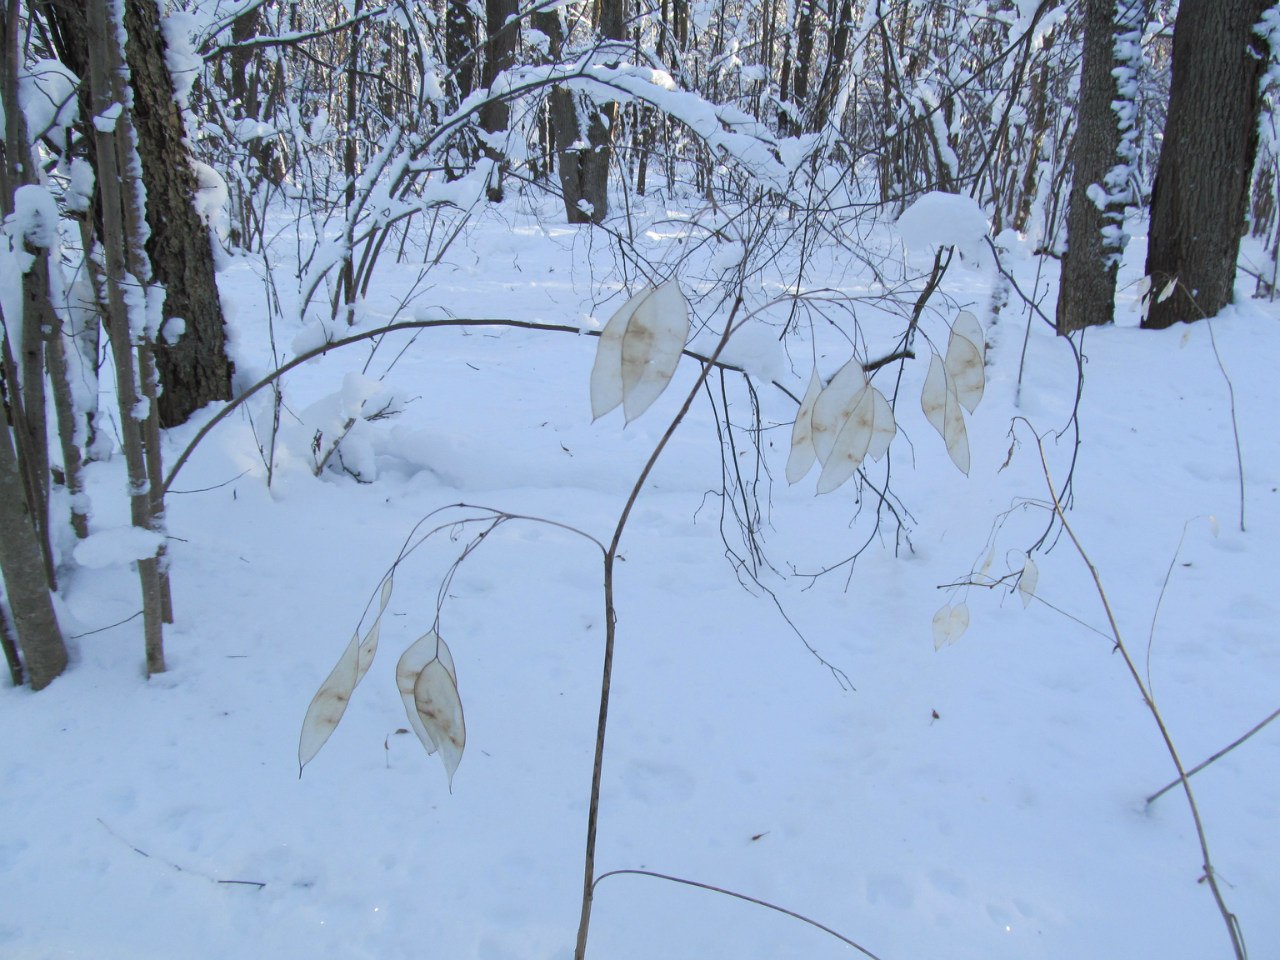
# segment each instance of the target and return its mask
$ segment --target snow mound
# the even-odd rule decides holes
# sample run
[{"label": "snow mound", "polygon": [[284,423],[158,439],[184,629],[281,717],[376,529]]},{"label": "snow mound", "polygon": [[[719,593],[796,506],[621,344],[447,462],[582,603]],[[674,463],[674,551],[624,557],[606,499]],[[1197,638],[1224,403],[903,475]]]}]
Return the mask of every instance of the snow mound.
[{"label": "snow mound", "polygon": [[965,257],[976,256],[989,232],[988,219],[978,204],[972,197],[935,191],[925,194],[900,215],[896,225],[904,244],[912,251],[930,252],[941,246],[956,246]]},{"label": "snow mound", "polygon": [[76,545],[73,552],[76,560],[82,566],[97,569],[130,563],[137,560],[153,557],[165,540],[164,536],[153,531],[133,526],[123,526],[96,532]]}]

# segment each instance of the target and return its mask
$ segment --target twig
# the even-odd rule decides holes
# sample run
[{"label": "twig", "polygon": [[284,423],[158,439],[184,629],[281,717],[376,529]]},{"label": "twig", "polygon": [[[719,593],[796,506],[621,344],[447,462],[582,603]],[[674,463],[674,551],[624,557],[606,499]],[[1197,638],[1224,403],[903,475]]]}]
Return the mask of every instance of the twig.
[{"label": "twig", "polygon": [[1233,432],[1238,475],[1239,495],[1239,530],[1245,533],[1245,496],[1244,473],[1240,438],[1236,408],[1236,401],[1233,383],[1226,369],[1218,349],[1212,319],[1205,318],[1211,344],[1215,359],[1228,388],[1231,420]]},{"label": "twig", "polygon": [[[1089,572],[1106,615],[1116,650],[1120,653],[1154,720],[1178,774],[1177,782],[1182,785],[1194,823],[1202,856],[1204,876],[1228,931],[1236,960],[1247,960],[1247,952],[1238,920],[1226,905],[1213,865],[1200,812],[1185,769],[1161,714],[1129,653],[1120,633],[1113,611],[1097,570],[1066,517],[1058,494],[1054,487],[1041,437],[1033,431],[1046,484],[1055,514]],[[1023,418],[1017,418],[1029,427],[1030,423]]]},{"label": "twig", "polygon": [[[935,589],[944,590],[973,587],[992,590],[1005,586],[1007,581],[1013,578],[1016,574],[1010,574],[998,579],[977,580],[971,575],[969,579],[960,580],[950,583],[935,585]],[[1083,628],[1108,640],[1112,639],[1110,635],[1064,609],[1045,599],[1037,592],[1030,598],[1035,602],[1040,603],[1056,613],[1076,623]],[[1014,588],[1010,584],[1010,592]]]},{"label": "twig", "polygon": [[178,872],[195,876],[216,884],[253,886],[259,890],[265,888],[267,882],[234,879],[230,880],[219,879],[194,869],[184,867],[174,862],[152,854],[135,845],[123,837],[101,818],[96,818],[98,823],[113,837],[133,851],[145,858],[154,860],[167,866]]},{"label": "twig", "polygon": [[[1186,777],[1193,776],[1243,743],[1274,720],[1280,715],[1280,709],[1276,709],[1266,718],[1234,741],[1191,769],[1187,771]],[[1169,790],[1179,784],[1180,780],[1175,779],[1153,794],[1145,799],[1146,805],[1150,806],[1153,802]]]},{"label": "twig", "polygon": [[882,960],[878,956],[856,942],[833,929],[805,915],[765,900],[714,885],[676,876],[643,869],[619,869],[605,872],[596,880],[596,884],[609,877],[623,875],[632,875],[650,877],[709,891],[767,908],[807,924],[824,932],[859,951],[871,960]]},{"label": "twig", "polygon": [[227,480],[207,487],[188,490],[166,490],[166,494],[172,495],[189,494],[193,494],[207,492],[227,486],[246,475],[249,471],[246,469],[239,474]]},{"label": "twig", "polygon": [[111,624],[85,632],[67,637],[67,639],[72,640],[78,639],[99,633],[104,632],[129,622],[143,615],[143,611],[139,610],[133,614],[115,623]]},{"label": "twig", "polygon": [[1198,302],[1195,291],[1189,289],[1180,277],[1174,277],[1174,284],[1182,291],[1199,314],[1208,329],[1211,346],[1219,369],[1226,383],[1229,396],[1229,405],[1237,463],[1239,491],[1239,527],[1241,532],[1245,532],[1245,497],[1244,474],[1234,386],[1219,352],[1212,320]]},{"label": "twig", "polygon": [[[599,337],[601,330],[585,330],[577,326],[499,318],[448,318],[397,322],[329,342],[299,355],[265,376],[228,403],[199,430],[178,457],[165,478],[162,492],[167,493],[179,472],[201,441],[223,420],[255,394],[269,386],[300,365],[335,350],[394,332],[442,327],[464,327],[485,326],[508,327]],[[712,357],[684,348],[683,355],[725,371],[746,373],[745,368],[719,359],[719,351]],[[790,389],[775,381],[773,385],[799,405],[800,400]],[[891,357],[872,362],[874,367],[900,357]]]},{"label": "twig", "polygon": [[[1154,690],[1151,676],[1151,658],[1157,621],[1166,593],[1186,536],[1187,531],[1192,521],[1199,518],[1193,518],[1185,523],[1177,546],[1169,562],[1152,615],[1147,644],[1145,666],[1148,690]],[[1216,520],[1210,517],[1212,523],[1216,534]]]},{"label": "twig", "polygon": [[600,702],[594,756],[584,862],[583,898],[574,956],[576,960],[584,960],[591,916],[595,879],[595,854],[602,775],[616,633],[616,609],[614,603],[614,568],[622,536],[630,515],[647,480],[660,457],[699,393],[736,328],[735,319],[743,303],[740,293],[732,307],[723,332],[711,356],[707,359],[681,407],[654,448],[633,486],[617,522],[613,536],[605,553],[603,576],[606,636]]}]

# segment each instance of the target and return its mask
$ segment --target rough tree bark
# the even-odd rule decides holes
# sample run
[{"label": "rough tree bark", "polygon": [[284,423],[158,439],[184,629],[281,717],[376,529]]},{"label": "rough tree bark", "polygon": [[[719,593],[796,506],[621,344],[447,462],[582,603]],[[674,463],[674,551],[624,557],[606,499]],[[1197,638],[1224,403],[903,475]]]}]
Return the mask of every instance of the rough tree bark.
[{"label": "rough tree bark", "polygon": [[14,626],[32,688],[38,690],[46,686],[64,670],[67,663],[67,653],[53,607],[42,559],[7,422],[0,414],[0,573],[3,577]]},{"label": "rough tree bark", "polygon": [[1077,130],[1071,148],[1072,181],[1067,220],[1067,247],[1063,260],[1056,319],[1057,334],[1066,335],[1088,326],[1113,322],[1116,276],[1123,245],[1121,234],[1125,205],[1116,198],[1107,176],[1120,164],[1121,122],[1114,106],[1123,98],[1117,84],[1117,32],[1129,29],[1132,0],[1108,0],[1086,0],[1084,7],[1083,54],[1081,72]]},{"label": "rough tree bark", "polygon": [[154,275],[145,248],[146,225],[143,220],[145,189],[140,180],[142,169],[131,101],[125,55],[118,41],[121,25],[112,0],[91,0],[87,5],[88,49],[94,117],[116,114],[114,124],[93,125],[102,213],[107,309],[105,320],[115,366],[120,430],[128,477],[132,526],[157,534],[156,554],[136,560],[143,602],[144,642],[148,675],[164,671],[163,622],[172,619],[168,601],[167,576],[162,569],[164,521],[163,481],[153,344],[143,306],[136,302],[139,285],[144,299],[150,295]]},{"label": "rough tree bark", "polygon": [[[3,372],[0,376],[0,568],[16,634],[33,690],[45,687],[66,668],[67,654],[50,596],[53,571],[47,533],[47,452],[36,462],[21,463],[13,440],[30,449],[32,420],[21,412],[32,393],[22,390],[9,336],[19,318],[7,318],[0,312],[0,355],[3,359]],[[15,205],[14,191],[34,182],[27,133],[18,98],[18,65],[21,61],[19,3],[9,0],[0,9],[0,39],[4,50],[0,62],[0,101],[8,118],[0,150],[0,214],[12,213]],[[49,287],[46,261],[37,255],[23,280],[20,349],[24,354],[33,349],[32,363],[22,363],[22,378],[35,377],[44,384],[42,325]],[[6,638],[6,658],[15,681],[22,675]],[[45,425],[42,406],[37,424],[43,436]],[[48,451],[42,435],[38,449]],[[38,402],[43,403],[43,389]]]},{"label": "rough tree bark", "polygon": [[13,686],[20,686],[25,682],[24,671],[18,649],[16,634],[11,626],[9,616],[4,604],[0,601],[0,648],[3,652],[10,674],[10,678]]},{"label": "rough tree bark", "polygon": [[[571,223],[601,223],[608,211],[607,187],[612,153],[612,138],[618,114],[618,104],[597,105],[590,100],[579,100],[565,87],[556,87],[549,96],[549,110],[554,134],[556,155],[567,219]],[[593,24],[598,38],[603,41],[625,41],[625,0],[593,0]],[[534,13],[534,26],[549,37],[551,57],[557,58],[561,55],[565,34],[559,8]]]},{"label": "rough tree bark", "polygon": [[445,58],[458,92],[459,99],[463,100],[474,91],[475,54],[475,18],[466,0],[448,0],[445,13]]},{"label": "rough tree bark", "polygon": [[[792,98],[798,115],[803,115],[809,106],[809,80],[813,60],[816,0],[800,0],[796,14],[796,49],[793,67],[792,88]],[[801,130],[795,123],[789,122],[784,129],[797,133]]]},{"label": "rough tree bark", "polygon": [[[0,385],[16,448],[16,463],[37,542],[42,546],[44,574],[50,587],[56,586],[48,517],[49,479],[43,329],[48,328],[49,282],[47,263],[23,236],[12,239],[34,258],[21,277],[20,315],[0,319],[5,326],[0,335],[2,343]],[[0,159],[0,216],[7,218],[16,211],[18,190],[35,182],[24,116],[20,107],[18,69],[21,59],[22,28],[18,3],[8,0],[0,13],[0,32],[5,54],[0,63],[0,103],[8,120],[4,128]]]},{"label": "rough tree bark", "polygon": [[1274,0],[1182,0],[1174,32],[1171,94],[1163,144],[1154,187],[1146,274],[1152,278],[1152,291],[1161,292],[1177,281],[1169,297],[1153,300],[1142,326],[1155,329],[1214,315],[1232,301],[1240,237],[1244,231],[1251,175],[1257,147],[1257,119],[1260,106],[1259,81],[1266,62],[1253,29]]},{"label": "rough tree bark", "polygon": [[[846,72],[849,68],[848,46],[854,24],[852,0],[830,0],[827,13],[832,25],[824,71],[819,83],[817,94],[812,104],[805,107],[808,132],[818,132],[832,119],[831,111],[837,103]],[[838,124],[841,117],[834,117]]]},{"label": "rough tree bark", "polygon": [[158,403],[163,427],[184,423],[193,412],[211,401],[231,399],[232,365],[227,357],[224,323],[215,278],[209,231],[193,205],[196,183],[185,141],[185,131],[165,58],[165,44],[156,0],[127,0],[125,5],[126,55],[133,82],[134,114],[147,197],[147,221],[151,233],[147,248],[156,281],[165,287],[164,319],[182,318],[186,332],[172,344],[161,338],[156,347],[156,362],[162,388]]},{"label": "rough tree bark", "polygon": [[[491,88],[498,75],[514,65],[519,37],[519,25],[516,0],[486,0],[485,7],[487,36],[485,44],[485,56],[482,71],[482,83],[487,88]],[[493,99],[482,105],[479,117],[481,128],[489,135],[500,134],[508,129],[510,106],[506,100]],[[489,185],[487,193],[490,201],[497,202],[503,199],[502,166],[505,156],[504,151],[491,139],[485,146],[485,155],[498,163],[499,167]]]}]

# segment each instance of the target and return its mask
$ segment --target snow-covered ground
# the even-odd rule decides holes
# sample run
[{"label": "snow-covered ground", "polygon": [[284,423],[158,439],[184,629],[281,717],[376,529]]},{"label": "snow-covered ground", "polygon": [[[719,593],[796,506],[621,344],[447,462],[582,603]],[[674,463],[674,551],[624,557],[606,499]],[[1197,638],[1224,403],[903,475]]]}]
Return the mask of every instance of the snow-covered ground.
[{"label": "snow-covered ground", "polygon": [[[607,541],[634,481],[698,374],[689,359],[652,409],[624,429],[620,412],[592,422],[587,390],[597,339],[509,327],[439,328],[334,352],[289,374],[271,487],[259,452],[272,420],[267,391],[210,433],[175,480],[168,516],[177,624],[167,632],[168,673],[144,681],[136,577],[124,563],[69,571],[61,611],[74,663],[46,692],[0,688],[0,957],[111,960],[568,958],[576,929],[603,642],[600,551],[582,537],[536,521],[504,523],[458,570],[445,589],[439,630],[452,647],[467,724],[467,750],[452,784],[407,728],[393,670],[401,649],[432,626],[440,584],[474,530],[442,531],[401,564],[382,627],[382,649],[332,738],[299,779],[296,757],[301,720],[411,529],[428,513],[460,502],[553,520]],[[625,531],[616,584],[619,622],[596,868],[646,869],[728,888],[806,914],[886,960],[1231,956],[1184,797],[1175,789],[1148,807],[1143,800],[1175,776],[1158,731],[1112,642],[1092,577],[1063,534],[1034,555],[1040,579],[1028,608],[1011,586],[939,589],[978,574],[1015,575],[1049,520],[1032,430],[1042,433],[1058,485],[1076,452],[1069,422],[1078,376],[1073,351],[1033,317],[1018,391],[1027,320],[1016,297],[993,325],[988,314],[990,263],[951,271],[944,290],[988,325],[987,394],[968,422],[973,467],[963,478],[919,409],[928,349],[903,370],[890,484],[910,514],[909,541],[848,489],[815,499],[813,474],[790,489],[783,478],[795,402],[757,380],[768,477],[758,485],[774,600],[740,584],[721,537],[721,448],[708,400],[701,395],[660,460]],[[1247,529],[1242,533],[1230,394],[1205,322],[1157,333],[1137,330],[1138,240],[1121,275],[1120,324],[1087,333],[1070,522],[1095,565],[1123,636],[1188,767],[1213,754],[1280,706],[1280,376],[1280,306],[1246,298],[1211,327],[1236,400]],[[514,203],[468,229],[408,313],[601,323],[623,301],[611,249],[579,228],[549,227]],[[619,874],[599,884],[589,950],[592,958],[831,958],[858,955],[842,942],[773,910],[648,877]],[[1218,876],[1255,959],[1280,955],[1280,724],[1273,724],[1193,778]],[[729,356],[803,394],[814,352],[826,378],[850,357],[834,336],[778,338],[767,315],[732,344]],[[245,257],[223,271],[242,387],[272,368],[259,265]],[[127,524],[119,460],[90,466],[96,530]],[[322,450],[364,396],[367,411],[395,396],[396,416],[358,424],[329,462],[363,475],[311,471],[317,429]],[[387,322],[416,273],[387,266],[361,323]],[[744,472],[754,475],[749,397],[739,376],[724,380]],[[942,605],[964,603],[972,623],[956,643],[936,651],[931,620]],[[870,359],[900,331],[870,305],[860,314]],[[726,315],[694,299],[705,347]],[[927,315],[923,332],[942,349],[951,308]],[[1014,251],[1010,261],[1024,290],[1036,287],[1036,262]],[[171,464],[213,409],[168,437]],[[316,333],[275,327],[282,359]],[[897,366],[875,378],[888,394]]]}]

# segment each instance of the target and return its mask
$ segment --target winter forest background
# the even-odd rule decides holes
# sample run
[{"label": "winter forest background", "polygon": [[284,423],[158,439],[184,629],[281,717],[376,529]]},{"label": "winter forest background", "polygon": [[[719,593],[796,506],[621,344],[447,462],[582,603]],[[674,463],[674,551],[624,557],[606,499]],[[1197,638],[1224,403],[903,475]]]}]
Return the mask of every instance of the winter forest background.
[{"label": "winter forest background", "polygon": [[1263,0],[392,0],[2,0],[0,357],[0,634],[11,684],[0,691],[0,955],[19,957],[828,957],[1273,956],[1280,952],[1280,737],[1277,727],[1280,434],[1277,430],[1280,6]]}]

